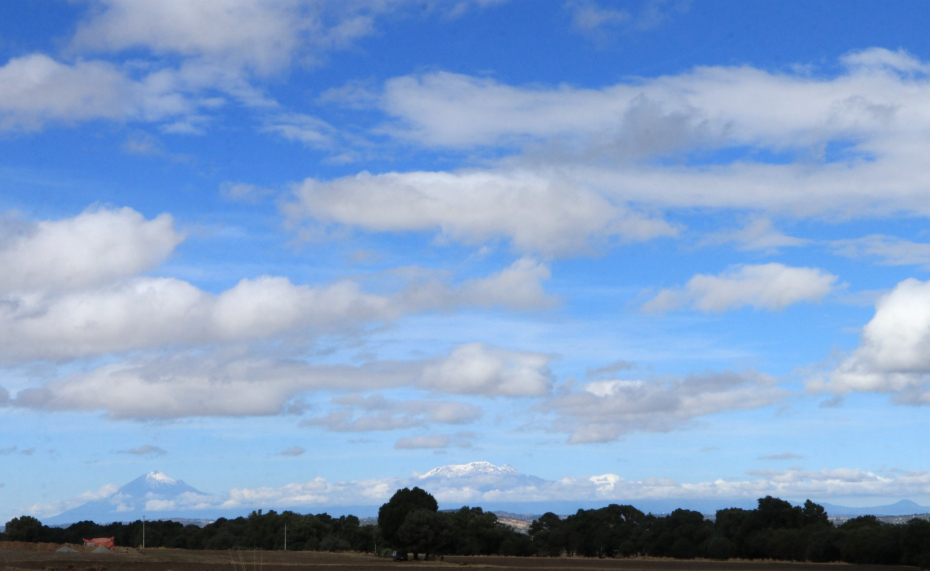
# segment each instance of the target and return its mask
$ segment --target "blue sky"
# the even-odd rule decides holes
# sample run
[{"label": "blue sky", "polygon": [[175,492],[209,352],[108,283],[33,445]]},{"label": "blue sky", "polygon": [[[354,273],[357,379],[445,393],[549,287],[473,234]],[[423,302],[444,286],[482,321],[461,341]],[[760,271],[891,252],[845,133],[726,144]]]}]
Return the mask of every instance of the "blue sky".
[{"label": "blue sky", "polygon": [[[767,495],[867,506],[902,498],[930,502],[930,474],[920,452],[930,443],[925,410],[930,401],[930,248],[927,173],[930,125],[930,11],[922,2],[718,2],[550,0],[208,1],[49,1],[0,5],[0,520],[24,513],[49,517],[156,468],[220,497],[225,506],[305,508],[386,501],[393,483],[441,465],[487,461],[561,483],[546,490],[500,490],[497,500],[745,499]],[[480,504],[492,497],[453,488],[435,491],[442,502]]]}]

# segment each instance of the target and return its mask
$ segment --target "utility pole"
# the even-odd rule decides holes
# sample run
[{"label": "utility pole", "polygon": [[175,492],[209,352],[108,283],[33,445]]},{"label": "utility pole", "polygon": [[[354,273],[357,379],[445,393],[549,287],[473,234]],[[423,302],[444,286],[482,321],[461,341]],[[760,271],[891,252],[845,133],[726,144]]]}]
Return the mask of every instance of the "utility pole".
[{"label": "utility pole", "polygon": [[142,548],[145,549],[145,515],[143,515],[142,518],[143,525],[142,534]]},{"label": "utility pole", "polygon": [[287,551],[287,524],[285,524],[284,537],[284,551]]}]

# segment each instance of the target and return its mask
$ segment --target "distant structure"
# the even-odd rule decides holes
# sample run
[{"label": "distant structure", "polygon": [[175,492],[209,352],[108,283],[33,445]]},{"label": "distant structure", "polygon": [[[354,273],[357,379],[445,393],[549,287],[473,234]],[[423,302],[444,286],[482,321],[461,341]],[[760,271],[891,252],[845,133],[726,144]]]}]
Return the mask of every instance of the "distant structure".
[{"label": "distant structure", "polygon": [[83,539],[85,547],[105,547],[111,549],[115,547],[114,537],[102,538],[87,539]]}]

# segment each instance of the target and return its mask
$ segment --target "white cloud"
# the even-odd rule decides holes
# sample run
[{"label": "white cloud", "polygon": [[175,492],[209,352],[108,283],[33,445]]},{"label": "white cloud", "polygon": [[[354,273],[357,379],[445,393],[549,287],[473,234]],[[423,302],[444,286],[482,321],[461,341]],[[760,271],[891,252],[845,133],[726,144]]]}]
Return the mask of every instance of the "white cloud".
[{"label": "white cloud", "polygon": [[[924,86],[913,78],[889,74],[885,69],[855,68],[833,79],[770,73],[748,67],[699,67],[688,73],[614,85],[599,89],[520,87],[501,84],[496,81],[444,72],[395,78],[386,82],[380,106],[399,121],[396,133],[427,145],[468,147],[556,137],[579,137],[591,143],[604,136],[623,138],[635,131],[644,143],[655,134],[638,126],[645,120],[653,127],[675,118],[683,124],[682,134],[702,135],[697,139],[714,141],[721,146],[752,145],[786,150],[794,146],[807,147],[835,139],[866,138],[866,147],[875,152],[877,141],[889,132],[916,134],[916,126],[904,123],[905,116],[925,123],[918,98]],[[809,104],[797,106],[803,100]]]},{"label": "white cloud", "polygon": [[837,240],[830,242],[830,246],[837,254],[855,259],[867,257],[877,258],[880,263],[886,265],[917,265],[930,267],[930,243],[919,243],[905,240],[897,237],[884,235],[869,235],[857,239]]},{"label": "white cloud", "polygon": [[848,54],[841,58],[841,62],[852,68],[858,68],[880,70],[891,70],[910,73],[923,74],[930,73],[930,66],[922,62],[902,49],[895,52],[879,48],[872,48]]},{"label": "white cloud", "polygon": [[35,130],[50,122],[72,122],[96,119],[123,120],[157,120],[193,112],[198,105],[162,74],[155,73],[141,80],[133,79],[108,62],[79,60],[72,65],[58,62],[43,54],[32,54],[10,60],[0,68],[0,129],[14,129]]},{"label": "white cloud", "polygon": [[930,404],[930,283],[908,278],[877,301],[875,314],[862,330],[859,346],[848,355],[831,371],[811,379],[807,386],[815,392],[826,391],[841,394],[857,391],[895,393],[897,401],[906,404]]},{"label": "white cloud", "polygon": [[183,239],[183,235],[175,230],[172,217],[165,213],[149,221],[131,208],[113,209],[87,210],[74,218],[25,223],[9,217],[0,220],[0,267],[5,268],[0,277],[0,294],[23,292],[68,291],[104,284],[150,269],[165,260]]},{"label": "white cloud", "polygon": [[521,171],[502,173],[468,171],[456,173],[432,172],[392,173],[373,175],[366,173],[329,181],[307,180],[295,189],[296,201],[286,205],[284,209],[293,222],[310,219],[323,226],[331,224],[344,225],[374,232],[439,232],[442,238],[472,244],[501,239],[509,240],[517,251],[549,255],[564,255],[589,250],[613,239],[634,241],[674,235],[677,231],[665,222],[636,212],[601,195],[559,180]]},{"label": "white cloud", "polygon": [[459,307],[502,307],[528,310],[545,309],[556,305],[556,299],[546,294],[542,282],[549,279],[551,275],[549,268],[544,264],[529,258],[521,258],[500,272],[488,276],[468,279],[456,287],[452,287],[440,278],[439,273],[426,271],[416,268],[402,268],[391,272],[412,280],[404,292],[402,304],[410,310]]},{"label": "white cloud", "polygon": [[475,278],[465,281],[461,286],[459,294],[463,305],[476,306],[489,306],[518,307],[528,309],[549,308],[554,302],[553,298],[546,294],[541,284],[552,276],[548,266],[531,259],[523,258],[496,274],[482,278]]},{"label": "white cloud", "polygon": [[157,2],[139,2],[131,0],[97,0],[95,8],[77,30],[72,43],[74,49],[112,52],[135,48],[146,48],[159,55],[174,54],[230,66],[245,66],[258,73],[266,74],[288,67],[295,52],[303,45],[311,42],[316,35],[317,42],[326,42],[325,35],[332,34],[328,42],[339,42],[339,36],[358,35],[359,30],[339,29],[339,25],[347,25],[344,20],[328,31],[324,28],[313,8],[304,9],[297,0],[211,0],[193,3],[180,0],[164,0]]},{"label": "white cloud", "polygon": [[386,298],[363,293],[357,283],[343,282],[317,288],[292,284],[287,278],[264,276],[251,280],[243,280],[234,287],[218,295],[209,294],[186,282],[170,278],[137,278],[98,288],[49,297],[24,296],[0,310],[2,356],[11,359],[72,358],[176,344],[193,344],[265,338],[302,327],[316,333],[345,331],[369,322],[389,319],[397,315],[398,308]]},{"label": "white cloud", "polygon": [[[699,67],[688,73],[640,80],[594,89],[506,85],[492,80],[440,72],[396,78],[385,83],[379,106],[394,120],[385,128],[396,137],[422,145],[474,150],[485,148],[529,150],[484,173],[468,173],[472,176],[505,176],[520,164],[532,174],[599,197],[615,205],[657,209],[702,207],[745,210],[765,215],[838,218],[892,216],[903,212],[928,217],[930,210],[926,182],[919,174],[925,161],[930,118],[925,109],[927,65],[902,52],[873,49],[847,56],[845,69],[833,78],[799,73],[773,73],[749,67]],[[794,159],[779,165],[768,160],[771,152]],[[713,155],[717,150],[737,158],[720,161]],[[654,158],[676,154],[672,164]],[[361,227],[371,228],[370,221],[357,221]]]},{"label": "white cloud", "polygon": [[[148,354],[49,381],[43,387],[21,389],[11,401],[14,406],[50,411],[102,411],[112,419],[146,419],[224,416],[274,416],[304,407],[294,400],[305,394],[323,391],[347,392],[380,390],[405,387],[445,394],[469,394],[489,396],[539,396],[548,393],[550,380],[546,356],[522,352],[511,352],[483,345],[467,345],[445,356],[415,361],[374,361],[360,366],[342,365],[313,365],[301,360],[270,356],[258,357],[233,349]],[[462,403],[439,401],[415,401],[399,403],[378,397],[337,397],[333,413],[312,422],[336,430],[370,430],[471,422],[481,413],[476,407]],[[481,360],[477,367],[461,361],[468,354]]]},{"label": "white cloud", "polygon": [[232,201],[237,201],[253,203],[257,203],[275,194],[274,190],[259,187],[253,184],[238,182],[226,182],[220,185],[220,194],[225,198]]},{"label": "white cloud", "polygon": [[582,33],[590,33],[599,29],[624,23],[631,19],[631,15],[628,11],[602,7],[591,0],[574,0],[566,3],[565,7],[571,11],[572,17],[572,28]]},{"label": "white cloud", "polygon": [[748,223],[742,228],[737,230],[717,232],[705,238],[702,242],[706,244],[713,244],[734,243],[739,250],[757,250],[772,252],[784,247],[796,247],[808,244],[809,240],[789,236],[775,229],[770,219],[766,218],[756,218]]},{"label": "white cloud", "polygon": [[179,279],[134,276],[163,262],[183,238],[174,228],[172,219],[167,213],[149,221],[131,209],[89,211],[70,219],[29,223],[9,217],[0,220],[0,264],[9,270],[0,276],[0,359],[10,362],[34,359],[68,359],[175,345],[195,345],[268,339],[293,331],[313,335],[356,332],[369,325],[390,321],[408,313],[462,307],[498,307],[529,309],[552,306],[553,300],[544,293],[541,282],[549,277],[548,267],[532,260],[519,260],[497,274],[453,283],[429,271],[419,272],[433,277],[425,284],[413,281],[401,284],[400,289],[386,294],[367,294],[359,282],[345,281],[314,286],[295,284],[283,277],[265,276],[243,280],[228,290],[213,295]]},{"label": "white cloud", "polygon": [[[201,114],[224,104],[217,91],[253,108],[278,110],[277,116],[267,119],[268,129],[315,146],[326,146],[334,130],[316,118],[280,112],[280,106],[255,86],[255,80],[285,72],[296,61],[306,65],[329,51],[346,48],[359,38],[373,33],[376,17],[417,3],[410,1],[323,0],[312,2],[296,0],[208,0],[193,3],[182,0],[140,2],[133,0],[92,0],[92,6],[76,31],[64,56],[66,63],[38,53],[11,59],[0,70],[0,129],[37,130],[52,122],[70,123],[98,119],[163,122],[162,130],[172,133],[201,133],[208,118]],[[80,57],[92,53],[112,53],[132,50],[147,52],[121,67],[106,61]],[[166,57],[178,62],[166,64]]]},{"label": "white cloud", "polygon": [[569,443],[607,442],[614,440],[627,433],[638,431],[668,431],[690,423],[699,417],[734,410],[754,409],[772,405],[784,398],[785,392],[779,389],[774,378],[757,372],[694,375],[670,379],[636,380],[601,380],[589,382],[580,390],[556,396],[548,406],[559,415],[555,427],[570,434]]},{"label": "white cloud", "polygon": [[[360,38],[376,33],[375,23],[378,17],[410,7],[418,12],[427,5],[417,0],[317,0],[310,2],[299,0],[205,0],[193,3],[182,0],[162,0],[158,2],[140,2],[133,0],[93,0],[94,5],[78,28],[71,42],[72,51],[118,52],[138,48],[146,49],[158,56],[175,55],[231,69],[242,68],[258,75],[267,75],[285,70],[293,64],[313,62],[329,51],[347,48]],[[437,3],[450,16],[459,16],[473,6],[484,8],[507,0],[442,0]]]},{"label": "white cloud", "polygon": [[488,396],[546,396],[551,390],[553,376],[548,367],[549,356],[536,353],[509,351],[477,343],[457,346],[448,357],[426,367],[418,384],[420,387],[455,394],[472,394]]},{"label": "white cloud", "polygon": [[288,114],[278,115],[268,119],[264,128],[265,131],[277,134],[288,140],[300,142],[311,147],[325,149],[333,147],[337,136],[337,130],[326,122],[318,118],[303,114]]},{"label": "white cloud", "polygon": [[317,390],[364,390],[402,386],[410,380],[411,373],[403,364],[379,363],[361,367],[341,365],[312,366],[300,361],[242,356],[234,353],[219,352],[214,354],[180,354],[157,356],[102,366],[85,373],[78,373],[47,383],[44,387],[20,390],[13,405],[42,410],[104,410],[110,419],[147,419],[222,416],[264,416],[281,414],[292,399],[302,393]]},{"label": "white cloud", "polygon": [[834,289],[837,277],[816,268],[794,268],[775,263],[737,266],[717,276],[699,274],[690,279],[683,289],[663,289],[658,295],[643,306],[645,311],[664,311],[687,305],[704,312],[718,312],[740,307],[749,306],[760,309],[780,310],[795,303],[819,301]]},{"label": "white cloud", "polygon": [[356,395],[349,395],[335,398],[331,401],[340,407],[324,416],[309,418],[301,422],[301,426],[320,426],[332,431],[346,432],[388,431],[437,424],[463,424],[472,422],[481,416],[481,410],[471,404],[449,401],[419,401],[413,400],[393,401],[378,395],[367,397]]}]

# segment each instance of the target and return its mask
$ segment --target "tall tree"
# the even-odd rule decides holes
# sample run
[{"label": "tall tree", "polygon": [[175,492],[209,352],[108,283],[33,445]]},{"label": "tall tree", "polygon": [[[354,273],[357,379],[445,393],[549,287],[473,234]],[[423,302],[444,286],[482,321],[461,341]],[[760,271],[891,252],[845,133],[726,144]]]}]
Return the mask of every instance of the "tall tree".
[{"label": "tall tree", "polygon": [[397,490],[388,502],[380,507],[378,517],[378,523],[384,537],[388,542],[397,547],[403,547],[398,537],[398,532],[409,514],[417,510],[438,511],[438,504],[433,496],[418,487],[411,489],[406,488]]}]

